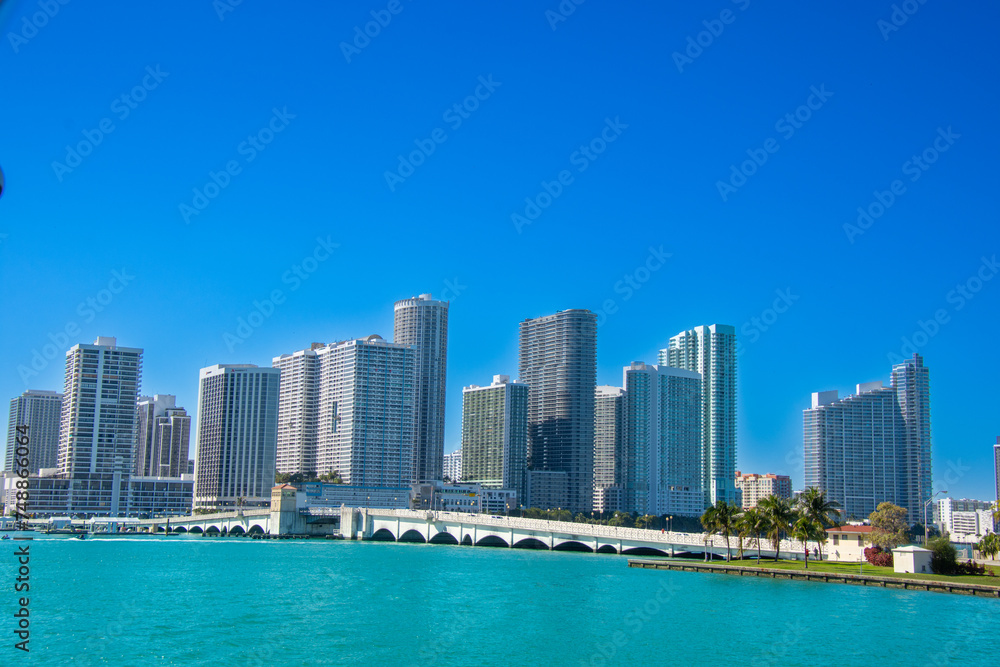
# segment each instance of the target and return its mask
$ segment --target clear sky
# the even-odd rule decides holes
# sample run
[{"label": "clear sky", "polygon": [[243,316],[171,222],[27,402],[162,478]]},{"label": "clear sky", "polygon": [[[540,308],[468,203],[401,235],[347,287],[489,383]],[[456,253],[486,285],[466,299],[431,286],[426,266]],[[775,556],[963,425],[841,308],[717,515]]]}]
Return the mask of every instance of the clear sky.
[{"label": "clear sky", "polygon": [[7,179],[0,206],[3,326],[0,335],[0,398],[28,389],[62,389],[64,350],[104,334],[145,350],[142,393],[171,393],[195,413],[199,368],[216,363],[270,364],[273,356],[321,343],[376,333],[391,339],[393,301],[425,292],[451,299],[446,452],[460,444],[461,387],[516,373],[518,322],[568,308],[599,309],[598,382],[619,385],[623,364],[652,361],[671,335],[700,324],[729,323],[740,331],[738,464],[743,471],[789,473],[801,487],[802,415],[812,392],[889,379],[891,359],[910,338],[930,369],[935,482],[955,495],[994,499],[992,445],[1000,431],[997,330],[1000,319],[997,129],[1000,6],[990,2],[900,2],[809,3],[715,2],[425,2],[143,3],[110,6],[42,1],[7,6],[0,49],[0,161]]}]

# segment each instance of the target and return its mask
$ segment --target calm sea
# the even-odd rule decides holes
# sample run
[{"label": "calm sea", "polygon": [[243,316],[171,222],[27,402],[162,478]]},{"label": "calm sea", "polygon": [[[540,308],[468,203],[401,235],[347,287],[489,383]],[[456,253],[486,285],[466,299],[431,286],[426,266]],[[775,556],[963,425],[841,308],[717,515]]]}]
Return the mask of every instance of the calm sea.
[{"label": "calm sea", "polygon": [[262,541],[184,536],[80,540],[43,536],[30,543],[30,654],[13,649],[18,594],[13,592],[16,565],[12,540],[1,542],[0,665],[224,665],[249,666],[354,664],[449,665],[487,664],[518,665],[655,665],[674,664],[782,665],[931,664],[998,665],[997,639],[1000,635],[1000,600],[952,595],[627,568],[626,557],[492,548],[310,540]]}]

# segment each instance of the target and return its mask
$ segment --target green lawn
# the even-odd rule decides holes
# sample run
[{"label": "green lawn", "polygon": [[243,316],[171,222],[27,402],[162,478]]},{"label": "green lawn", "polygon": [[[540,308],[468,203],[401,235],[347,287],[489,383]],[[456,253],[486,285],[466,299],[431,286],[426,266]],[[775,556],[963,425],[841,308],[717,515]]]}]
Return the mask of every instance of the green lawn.
[{"label": "green lawn", "polygon": [[[905,573],[895,573],[891,567],[878,567],[865,563],[862,568],[858,563],[850,563],[825,561],[819,562],[810,560],[808,569],[812,572],[825,572],[841,574],[862,574],[876,576],[957,583],[965,583],[1000,587],[1000,570],[987,566],[987,570],[993,570],[997,577],[964,575],[958,576],[950,576],[933,574]],[[734,560],[728,563],[713,561],[713,564],[724,564],[748,567],[757,567],[773,569],[804,570],[806,565],[801,561],[780,560],[776,562],[772,559],[764,558],[759,562],[755,560]]]}]

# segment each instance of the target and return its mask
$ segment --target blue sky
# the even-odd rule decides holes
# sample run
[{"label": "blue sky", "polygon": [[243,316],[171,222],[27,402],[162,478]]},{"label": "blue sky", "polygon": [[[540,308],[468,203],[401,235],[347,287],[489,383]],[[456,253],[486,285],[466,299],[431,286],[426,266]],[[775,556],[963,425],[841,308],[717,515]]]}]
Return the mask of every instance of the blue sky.
[{"label": "blue sky", "polygon": [[[744,471],[786,473],[801,486],[802,415],[812,392],[890,378],[890,358],[911,338],[931,370],[935,481],[954,495],[993,499],[992,444],[999,433],[996,332],[1000,323],[996,186],[997,5],[985,2],[953,3],[867,3],[782,7],[752,0],[682,3],[477,3],[384,2],[212,4],[101,6],[23,2],[5,10],[1,51],[0,160],[8,181],[0,205],[3,327],[0,331],[0,396],[13,397],[25,389],[61,389],[63,351],[102,334],[144,349],[143,393],[172,393],[194,413],[199,368],[216,363],[270,364],[271,357],[321,342],[392,332],[392,302],[424,291],[451,298],[446,452],[460,442],[461,387],[515,371],[518,322],[571,307],[603,310],[598,345],[599,384],[620,384],[623,364],[654,360],[670,336],[698,324],[731,323],[741,332],[738,461]],[[256,301],[270,314],[239,334]]]}]

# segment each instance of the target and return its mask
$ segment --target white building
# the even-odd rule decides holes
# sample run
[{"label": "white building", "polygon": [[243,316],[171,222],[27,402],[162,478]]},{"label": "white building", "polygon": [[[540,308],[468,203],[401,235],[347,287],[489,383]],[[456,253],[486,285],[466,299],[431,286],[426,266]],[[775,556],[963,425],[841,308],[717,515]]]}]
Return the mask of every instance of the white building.
[{"label": "white building", "polygon": [[280,370],[272,368],[260,368],[254,365],[225,364],[203,368],[200,372],[198,431],[195,471],[194,506],[205,508],[224,508],[237,506],[240,499],[247,506],[268,506],[275,477],[276,435]]},{"label": "white building", "polygon": [[867,541],[873,527],[866,525],[846,525],[827,529],[827,539],[823,549],[825,557],[830,560],[849,562],[858,562],[864,559],[864,549],[871,544]]},{"label": "white building", "polygon": [[[16,439],[22,435],[26,435],[28,440],[27,451],[28,469],[31,474],[37,474],[41,468],[51,468],[57,466],[57,460],[60,430],[62,394],[52,391],[29,390],[11,400],[3,470],[14,471],[14,455],[17,448]],[[27,434],[21,434],[17,432],[17,426],[27,426]]]},{"label": "white building", "polygon": [[454,452],[444,455],[443,464],[443,476],[452,482],[462,481],[462,450],[460,448]]},{"label": "white building", "polygon": [[594,510],[601,513],[618,511],[621,507],[621,487],[623,472],[624,453],[623,448],[625,427],[624,388],[604,385],[595,387],[594,435]]},{"label": "white building", "polygon": [[976,543],[986,534],[994,532],[993,509],[993,503],[989,501],[966,499],[945,498],[934,501],[934,521],[940,531],[949,533],[952,541],[960,543]]},{"label": "white building", "polygon": [[839,503],[845,516],[859,520],[867,518],[880,502],[891,502],[908,510],[906,520],[911,524],[923,522],[923,506],[931,497],[930,409],[928,371],[919,355],[914,354],[913,358],[893,366],[891,387],[885,387],[879,382],[858,384],[856,394],[839,400],[837,391],[816,392],[812,396],[812,407],[803,412],[804,430],[805,487],[816,487],[825,492],[828,499]]},{"label": "white building", "polygon": [[761,475],[751,473],[743,474],[737,470],[736,477],[736,486],[741,495],[742,509],[748,509],[754,507],[763,499],[772,495],[792,500],[792,486],[790,477],[770,473]]},{"label": "white building", "polygon": [[703,486],[701,377],[699,373],[678,368],[634,362],[623,369],[624,399],[624,431],[621,481],[623,510],[642,514],[700,516],[705,508],[705,495]]},{"label": "white building", "polygon": [[281,372],[278,415],[277,438],[276,471],[280,473],[300,473],[309,477],[315,476],[320,472],[317,467],[318,398],[319,390],[319,358],[316,350],[326,347],[320,343],[313,343],[310,349],[302,350],[276,357],[272,361],[272,366]]},{"label": "white building", "polygon": [[167,477],[180,477],[187,472],[191,419],[183,408],[176,406],[176,395],[157,395],[152,397],[144,396],[139,397],[137,409],[137,437],[134,466],[134,474],[140,476]]},{"label": "white building", "polygon": [[702,460],[703,472],[702,487],[705,493],[705,505],[713,505],[719,500],[737,502],[735,480],[737,443],[736,434],[737,404],[737,364],[735,328],[729,325],[715,324],[695,328],[677,334],[670,339],[668,348],[659,351],[659,364],[700,373],[702,381]]},{"label": "white building", "polygon": [[417,297],[397,301],[394,305],[394,343],[414,347],[413,381],[415,421],[413,440],[413,460],[411,468],[414,482],[441,480],[443,475],[443,458],[449,302],[433,300],[430,294],[422,294]]}]

